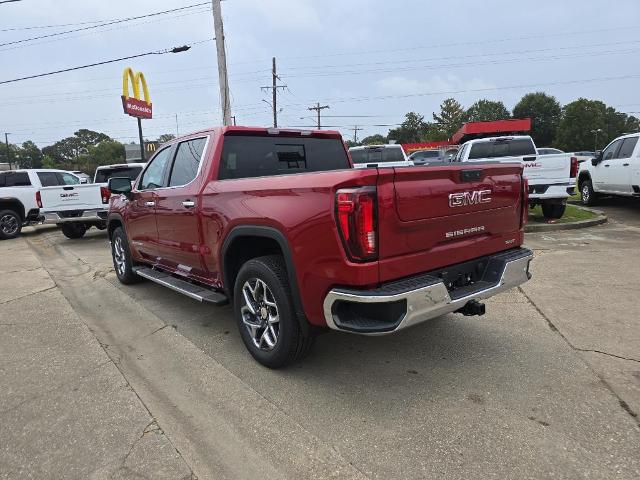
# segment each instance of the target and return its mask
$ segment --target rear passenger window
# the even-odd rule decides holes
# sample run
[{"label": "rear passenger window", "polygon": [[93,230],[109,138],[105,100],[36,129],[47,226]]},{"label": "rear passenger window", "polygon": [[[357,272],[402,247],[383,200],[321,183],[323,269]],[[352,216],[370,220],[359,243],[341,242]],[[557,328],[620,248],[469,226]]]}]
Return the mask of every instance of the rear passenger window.
[{"label": "rear passenger window", "polygon": [[32,186],[27,172],[16,172],[18,173],[7,172],[5,180],[5,187],[15,187]]},{"label": "rear passenger window", "polygon": [[169,184],[169,186],[181,186],[190,183],[197,175],[202,155],[206,142],[206,138],[197,138],[199,139],[190,140],[179,144],[172,168]]},{"label": "rear passenger window", "polygon": [[638,141],[638,137],[633,137],[624,139],[616,158],[622,158],[620,159],[630,158],[632,155]]},{"label": "rear passenger window", "polygon": [[296,173],[345,169],[350,167],[344,145],[339,139],[332,139],[274,136],[239,136],[232,135],[224,137],[224,143],[220,166],[219,179],[229,179],[255,177]]}]

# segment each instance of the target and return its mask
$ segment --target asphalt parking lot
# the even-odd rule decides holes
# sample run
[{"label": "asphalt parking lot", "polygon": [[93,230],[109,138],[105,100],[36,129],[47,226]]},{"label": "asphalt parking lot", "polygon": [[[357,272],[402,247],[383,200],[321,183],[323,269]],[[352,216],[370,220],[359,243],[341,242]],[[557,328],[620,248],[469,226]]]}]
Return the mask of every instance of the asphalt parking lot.
[{"label": "asphalt parking lot", "polygon": [[[609,223],[590,229],[529,234],[526,243],[535,250],[532,281],[517,290],[489,299],[485,317],[449,315],[392,336],[363,337],[331,332],[320,337],[310,358],[293,367],[273,372],[255,363],[242,345],[229,307],[216,308],[199,303],[149,282],[131,286],[120,285],[113,272],[106,234],[93,229],[83,240],[69,240],[52,228],[27,229],[23,240],[39,262],[18,267],[38,273],[47,288],[19,298],[21,302],[42,302],[42,296],[59,290],[67,307],[88,328],[128,386],[143,405],[152,423],[164,432],[158,450],[168,441],[167,455],[180,457],[153,478],[402,478],[543,478],[638,479],[640,472],[640,320],[637,313],[640,278],[640,202],[611,199],[598,208],[610,216]],[[30,408],[30,416],[46,415],[47,403],[40,410],[23,399],[1,415],[5,467],[29,473],[38,469],[10,445],[25,435],[19,409]],[[9,293],[0,302],[17,317],[10,290],[18,284],[3,274],[2,287]],[[52,441],[72,434],[73,415],[47,436]],[[10,361],[4,361],[3,383],[17,382]],[[0,259],[11,255],[11,242],[0,243]],[[88,460],[67,455],[67,469]],[[10,403],[18,388],[10,387],[3,397]],[[5,332],[13,328],[6,312],[2,321]],[[90,431],[92,418],[83,426]]]}]

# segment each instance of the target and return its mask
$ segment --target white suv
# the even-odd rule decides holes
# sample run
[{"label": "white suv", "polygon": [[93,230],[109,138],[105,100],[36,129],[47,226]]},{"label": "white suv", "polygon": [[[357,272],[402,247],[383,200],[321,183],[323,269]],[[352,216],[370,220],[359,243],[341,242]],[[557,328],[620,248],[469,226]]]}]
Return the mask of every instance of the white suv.
[{"label": "white suv", "polygon": [[624,196],[630,196],[640,197],[640,147],[639,143],[640,133],[634,133],[621,136],[612,141],[603,151],[596,152],[596,156],[590,161],[581,162],[578,177],[578,183],[583,205],[594,205],[600,194]]}]

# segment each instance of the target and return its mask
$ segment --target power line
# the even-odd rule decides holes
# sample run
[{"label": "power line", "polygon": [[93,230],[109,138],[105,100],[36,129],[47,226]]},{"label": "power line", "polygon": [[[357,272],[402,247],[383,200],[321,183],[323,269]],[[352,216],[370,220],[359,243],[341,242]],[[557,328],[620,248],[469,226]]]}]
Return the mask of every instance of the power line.
[{"label": "power line", "polygon": [[86,68],[112,63],[134,58],[151,55],[159,55],[169,53],[178,53],[187,50],[192,47],[186,45],[181,47],[176,47],[172,49],[168,50],[149,52],[119,58],[85,65],[63,69],[55,71],[44,73],[8,80],[0,81],[0,84],[12,83],[29,79],[37,78]]},{"label": "power line", "polygon": [[97,28],[130,21],[145,18],[161,15],[193,8],[209,4],[209,2],[201,2],[203,3],[194,4],[182,7],[180,7],[168,10],[160,11],[138,16],[122,18],[95,25],[88,26],[75,29],[27,38],[9,42],[1,43],[0,47],[22,43],[28,42],[36,40],[58,36]]}]

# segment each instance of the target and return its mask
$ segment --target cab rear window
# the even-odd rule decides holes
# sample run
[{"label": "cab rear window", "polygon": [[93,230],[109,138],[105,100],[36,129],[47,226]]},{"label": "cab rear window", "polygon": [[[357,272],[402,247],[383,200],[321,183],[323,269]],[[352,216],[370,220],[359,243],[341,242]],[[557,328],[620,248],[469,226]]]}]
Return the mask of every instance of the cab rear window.
[{"label": "cab rear window", "polygon": [[400,148],[371,147],[362,149],[352,150],[350,152],[352,160],[354,164],[376,163],[391,162],[401,162],[405,160],[404,156]]},{"label": "cab rear window", "polygon": [[468,159],[496,158],[505,157],[515,157],[532,155],[536,155],[536,151],[533,142],[529,139],[498,139],[498,140],[487,142],[480,142],[472,144]]},{"label": "cab rear window", "polygon": [[0,174],[0,187],[11,187],[32,186],[27,172],[5,172]]},{"label": "cab rear window", "polygon": [[225,136],[220,166],[219,179],[228,179],[243,178],[345,169],[350,168],[348,157],[343,144],[339,139],[309,138],[274,136],[232,136]]},{"label": "cab rear window", "polygon": [[95,183],[106,183],[110,178],[119,177],[128,177],[131,181],[136,180],[138,176],[142,170],[143,167],[137,166],[135,167],[124,167],[110,168],[100,169],[96,171],[95,179]]}]

